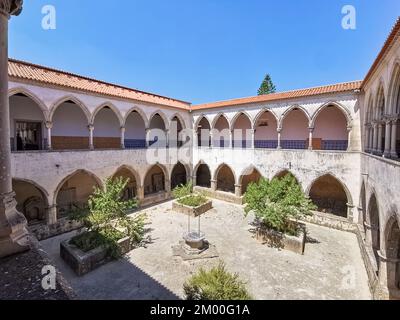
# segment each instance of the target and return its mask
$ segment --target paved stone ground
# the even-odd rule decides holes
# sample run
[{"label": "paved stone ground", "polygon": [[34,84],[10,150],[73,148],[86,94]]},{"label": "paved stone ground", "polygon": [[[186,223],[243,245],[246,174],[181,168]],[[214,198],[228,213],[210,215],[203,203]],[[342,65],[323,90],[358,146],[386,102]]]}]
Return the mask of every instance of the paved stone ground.
[{"label": "paved stone ground", "polygon": [[59,242],[73,235],[69,234],[44,241],[41,244],[53,259],[78,296],[83,299],[176,299],[183,298],[183,282],[201,266],[208,267],[218,264],[219,259],[223,260],[230,271],[239,273],[242,279],[246,281],[249,290],[255,299],[370,299],[367,277],[355,235],[308,224],[309,239],[304,256],[287,251],[281,251],[261,244],[254,239],[251,231],[251,217],[244,218],[242,207],[213,200],[215,208],[202,217],[202,231],[206,232],[208,241],[215,245],[220,255],[217,259],[183,262],[181,258],[172,256],[171,246],[176,245],[181,239],[183,233],[187,230],[188,217],[171,211],[171,202],[144,210],[148,212],[151,241],[144,247],[133,250],[122,260],[110,263],[81,278],[76,277],[73,273],[62,261],[59,256]]}]

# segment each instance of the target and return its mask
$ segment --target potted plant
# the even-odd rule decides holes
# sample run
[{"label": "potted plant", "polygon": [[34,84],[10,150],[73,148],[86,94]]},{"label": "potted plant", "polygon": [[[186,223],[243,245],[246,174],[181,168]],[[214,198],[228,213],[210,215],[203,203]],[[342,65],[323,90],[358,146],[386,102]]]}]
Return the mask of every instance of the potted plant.
[{"label": "potted plant", "polygon": [[246,205],[245,209],[246,215],[253,211],[256,218],[255,222],[256,226],[256,238],[261,241],[275,247],[282,248],[302,254],[304,253],[306,234],[305,224],[299,223],[299,219],[305,216],[310,215],[315,208],[310,199],[307,198],[302,191],[300,186],[292,175],[288,175],[283,178],[270,180],[262,179],[257,183],[253,183],[249,186],[245,195]]},{"label": "potted plant", "polygon": [[192,193],[193,188],[192,183],[187,183],[189,184],[177,186],[172,192],[175,199],[173,203],[173,210],[193,217],[196,217],[212,209],[212,201],[200,193]]},{"label": "potted plant", "polygon": [[125,213],[138,205],[135,199],[126,201],[122,199],[123,191],[128,183],[129,179],[118,178],[113,180],[109,178],[104,181],[104,188],[95,188],[94,193],[90,196],[87,207],[83,210],[76,210],[71,215],[71,219],[81,222],[84,227],[83,232],[68,240],[61,243],[60,252],[61,256],[72,268],[79,276],[87,273],[99,266],[113,259],[117,259],[131,250],[140,243],[143,239],[145,231],[145,224],[146,216],[142,214],[130,217]]}]

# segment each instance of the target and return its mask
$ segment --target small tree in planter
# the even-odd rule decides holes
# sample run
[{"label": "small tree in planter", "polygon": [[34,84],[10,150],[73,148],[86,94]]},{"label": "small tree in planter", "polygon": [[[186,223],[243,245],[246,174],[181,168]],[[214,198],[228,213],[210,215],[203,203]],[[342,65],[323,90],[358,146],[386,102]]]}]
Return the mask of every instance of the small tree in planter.
[{"label": "small tree in planter", "polygon": [[303,230],[303,238],[300,244],[286,243],[287,246],[296,248],[290,250],[300,253],[304,253],[305,229],[297,222],[301,218],[311,214],[315,207],[311,201],[305,196],[295,178],[290,174],[281,179],[274,179],[270,181],[266,179],[261,179],[258,183],[250,185],[245,195],[246,203],[245,211],[246,215],[253,211],[262,230],[273,230],[276,237],[271,236],[270,242],[277,245],[285,246],[282,242],[283,236],[277,233],[296,237]]},{"label": "small tree in planter", "polygon": [[190,182],[185,185],[181,185],[175,188],[172,192],[173,196],[176,200],[178,203],[191,207],[197,207],[202,205],[206,203],[208,200],[203,194],[198,193],[194,193],[192,192],[193,188],[193,184]]},{"label": "small tree in planter", "polygon": [[90,197],[88,203],[88,207],[84,210],[79,210],[72,213],[71,218],[78,221],[82,222],[87,231],[71,239],[70,243],[74,245],[83,251],[86,252],[98,247],[103,247],[107,248],[109,255],[115,258],[119,258],[121,254],[120,249],[117,242],[125,237],[129,237],[132,245],[136,245],[142,241],[145,233],[145,225],[146,215],[139,215],[133,218],[126,215],[127,210],[138,207],[136,200],[130,200],[126,201],[122,200],[122,194],[130,179],[119,178],[115,179],[107,178],[104,183],[104,188],[96,188]]},{"label": "small tree in planter", "polygon": [[245,286],[245,283],[240,280],[238,274],[232,274],[227,271],[224,264],[222,262],[217,266],[208,271],[201,269],[184,284],[184,291],[187,300],[250,300],[252,299]]}]

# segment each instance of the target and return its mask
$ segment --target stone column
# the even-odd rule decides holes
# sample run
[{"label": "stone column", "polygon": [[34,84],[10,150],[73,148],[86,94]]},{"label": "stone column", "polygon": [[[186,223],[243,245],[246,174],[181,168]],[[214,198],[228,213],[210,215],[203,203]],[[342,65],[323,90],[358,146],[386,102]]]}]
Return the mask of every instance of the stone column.
[{"label": "stone column", "polygon": [[192,177],[192,184],[194,188],[197,184],[197,177],[198,176],[194,175]]},{"label": "stone column", "polygon": [[372,245],[372,228],[370,224],[368,224],[365,220],[364,224],[365,232],[365,244],[367,247],[371,247]]},{"label": "stone column", "polygon": [[169,148],[170,140],[170,130],[166,130],[165,133],[165,139],[166,137],[165,146],[167,148]]},{"label": "stone column", "polygon": [[384,153],[384,157],[390,158],[391,139],[391,121],[389,120],[388,119],[385,123],[385,140]]},{"label": "stone column", "polygon": [[212,180],[210,181],[211,183],[211,189],[212,191],[216,191],[217,189],[217,180]]},{"label": "stone column", "polygon": [[89,148],[90,150],[94,150],[94,140],[93,135],[94,131],[94,127],[91,123],[88,127],[89,131]]},{"label": "stone column", "polygon": [[233,142],[234,136],[234,130],[230,130],[229,141],[228,147],[231,148],[235,147],[234,146],[234,140]]},{"label": "stone column", "polygon": [[150,128],[146,128],[145,131],[145,142],[146,148],[149,148],[150,144],[149,142],[151,141],[149,141],[150,137],[150,133],[151,129]]},{"label": "stone column", "polygon": [[348,135],[348,144],[347,151],[351,151],[352,149],[352,142],[351,144],[352,140],[351,138],[352,134],[352,127],[350,126],[347,127]]},{"label": "stone column", "polygon": [[137,195],[137,199],[139,203],[140,206],[143,201],[145,197],[144,192],[144,186],[139,186],[138,188]]},{"label": "stone column", "polygon": [[278,134],[278,142],[277,149],[282,149],[281,144],[281,136],[282,128],[278,128],[277,130]]},{"label": "stone column", "polygon": [[383,130],[383,125],[384,124],[380,123],[378,125],[378,142],[377,144],[378,148],[377,152],[379,156],[380,154],[381,156],[383,148],[382,144]]},{"label": "stone column", "polygon": [[238,184],[236,185],[235,186],[235,196],[237,197],[241,197],[242,195],[242,185]]},{"label": "stone column", "polygon": [[214,131],[212,128],[210,131],[210,138],[211,142],[210,144],[210,148],[213,148],[214,146]]},{"label": "stone column", "polygon": [[371,136],[372,132],[371,127],[372,126],[368,125],[366,127],[366,136],[365,140],[366,138],[365,147],[365,152],[370,152],[371,148]]},{"label": "stone column", "polygon": [[29,250],[28,232],[26,228],[27,222],[24,216],[16,210],[16,205],[15,194],[12,189],[11,162],[10,129],[9,101],[8,92],[8,21],[11,15],[18,15],[22,9],[22,1],[14,0],[1,0],[0,3],[0,169],[1,167],[0,176],[0,258],[24,251]]},{"label": "stone column", "polygon": [[373,125],[373,142],[372,153],[374,153],[374,154],[378,152],[378,125],[379,124],[375,123]]},{"label": "stone column", "polygon": [[396,272],[397,264],[400,263],[400,259],[396,259],[388,258],[386,253],[382,251],[378,251],[379,259],[379,280],[377,287],[375,291],[374,298],[380,300],[388,300],[393,297],[390,297],[390,293],[393,289],[393,291],[398,292],[397,284],[395,282],[396,276]]},{"label": "stone column", "polygon": [[348,207],[347,212],[348,220],[352,222],[354,222],[354,217],[353,210],[355,207],[355,206],[351,204],[347,204],[347,209]]},{"label": "stone column", "polygon": [[53,123],[51,122],[46,122],[47,134],[48,137],[47,142],[47,150],[52,150],[52,131]]},{"label": "stone column", "polygon": [[51,206],[47,209],[47,225],[52,225],[56,224],[58,220],[57,215],[57,206],[55,205]]},{"label": "stone column", "polygon": [[255,147],[255,129],[251,129],[251,146],[250,146],[253,150]]},{"label": "stone column", "polygon": [[121,149],[125,149],[125,133],[126,129],[125,127],[121,127],[120,129],[121,133]]},{"label": "stone column", "polygon": [[396,148],[397,142],[397,118],[396,120],[392,120],[392,125],[391,129],[392,129],[391,137],[392,137],[391,141],[391,145],[390,156],[393,158],[397,158],[398,156]]},{"label": "stone column", "polygon": [[313,150],[313,133],[314,129],[313,127],[309,127],[309,143],[308,150]]}]

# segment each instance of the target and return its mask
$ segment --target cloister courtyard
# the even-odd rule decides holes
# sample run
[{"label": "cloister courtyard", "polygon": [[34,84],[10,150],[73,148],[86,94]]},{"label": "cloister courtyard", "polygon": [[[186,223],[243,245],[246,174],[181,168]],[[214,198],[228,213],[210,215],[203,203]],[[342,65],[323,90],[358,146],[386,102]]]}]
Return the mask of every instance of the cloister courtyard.
[{"label": "cloister courtyard", "polygon": [[[213,258],[184,261],[181,257],[173,256],[172,246],[177,245],[188,228],[188,216],[172,211],[172,201],[140,210],[147,213],[148,217],[146,240],[144,245],[132,251],[119,260],[107,264],[82,277],[76,276],[60,257],[60,242],[73,236],[76,231],[43,241],[41,245],[71,286],[79,299],[184,299],[183,283],[201,267],[209,268],[216,265],[222,260],[229,271],[238,273],[254,299],[292,299],[297,300],[320,299],[353,299],[362,300],[371,299],[366,271],[362,259],[358,242],[355,234],[331,229],[307,223],[307,241],[304,256],[264,245],[256,240],[252,232],[252,216],[245,217],[242,206],[231,204],[213,199],[214,208],[201,217],[201,227],[211,245],[215,246],[219,257]],[[197,220],[192,219],[192,226],[197,228]]]}]

